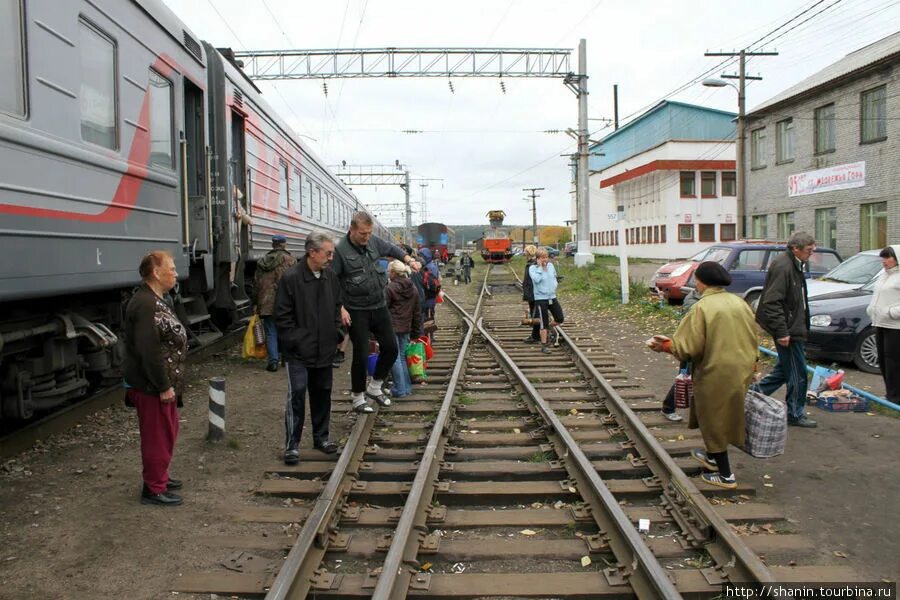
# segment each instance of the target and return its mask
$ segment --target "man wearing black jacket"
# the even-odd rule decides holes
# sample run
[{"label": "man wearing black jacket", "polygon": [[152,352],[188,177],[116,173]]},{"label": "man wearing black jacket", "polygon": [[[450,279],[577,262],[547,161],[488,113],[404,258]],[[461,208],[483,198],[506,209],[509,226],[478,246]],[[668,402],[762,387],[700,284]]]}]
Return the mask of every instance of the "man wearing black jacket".
[{"label": "man wearing black jacket", "polygon": [[342,292],[337,277],[328,267],[334,253],[334,242],[326,233],[311,232],[305,241],[305,256],[281,278],[276,295],[274,314],[281,349],[286,359],[289,385],[285,413],[285,427],[286,433],[284,461],[287,465],[296,464],[299,460],[299,447],[305,415],[305,396],[308,389],[313,433],[313,447],[327,454],[337,452],[337,444],[329,439],[329,425],[331,408],[332,362],[342,335],[339,331],[341,324]]},{"label": "man wearing black jacket", "polygon": [[[373,412],[366,399],[370,399],[385,407],[390,406],[391,402],[381,389],[385,377],[396,360],[398,347],[385,297],[387,278],[386,269],[377,262],[381,257],[390,257],[402,261],[416,271],[421,270],[421,265],[396,245],[373,235],[374,222],[370,214],[360,211],[352,217],[349,233],[337,242],[332,269],[340,281],[344,308],[342,315],[343,324],[348,327],[353,349],[351,369],[352,403],[356,412]],[[379,345],[379,354],[371,381],[367,382],[367,368],[369,336],[373,334]]]},{"label": "man wearing black jacket", "polygon": [[804,266],[816,247],[814,238],[807,233],[798,232],[793,234],[788,243],[787,251],[773,260],[769,265],[756,316],[758,324],[773,337],[778,355],[778,359],[772,371],[758,385],[761,392],[769,396],[782,385],[787,384],[788,425],[811,428],[817,427],[817,422],[807,417],[805,411],[807,384],[805,345],[810,325],[810,319]]}]

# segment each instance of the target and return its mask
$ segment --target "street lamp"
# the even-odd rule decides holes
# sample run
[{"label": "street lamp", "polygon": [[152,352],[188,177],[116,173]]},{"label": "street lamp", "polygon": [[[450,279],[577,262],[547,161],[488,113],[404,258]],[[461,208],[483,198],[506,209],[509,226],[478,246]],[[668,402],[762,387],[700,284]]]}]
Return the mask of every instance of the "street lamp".
[{"label": "street lamp", "polygon": [[745,95],[741,87],[721,79],[710,78],[702,80],[702,85],[706,87],[719,88],[730,86],[738,93],[738,115],[736,127],[736,175],[737,183],[736,206],[737,237],[742,238],[746,237],[744,218],[745,208],[745,171],[744,158],[745,136]]}]

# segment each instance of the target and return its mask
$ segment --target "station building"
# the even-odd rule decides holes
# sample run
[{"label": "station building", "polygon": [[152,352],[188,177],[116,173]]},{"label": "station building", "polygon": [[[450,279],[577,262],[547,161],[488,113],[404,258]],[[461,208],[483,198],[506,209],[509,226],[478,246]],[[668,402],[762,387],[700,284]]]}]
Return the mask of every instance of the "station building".
[{"label": "station building", "polygon": [[667,259],[691,256],[714,242],[736,240],[735,113],[672,101],[664,101],[604,138],[591,147],[589,188],[590,218],[589,228],[591,248],[593,253],[618,255],[617,207],[624,207],[625,242],[628,256]]},{"label": "station building", "polygon": [[747,231],[750,236],[786,240],[795,229],[814,233],[819,245],[835,248],[845,257],[862,250],[878,248],[900,241],[900,63],[900,33],[896,33],[850,54],[758,106],[747,114],[747,195],[746,199]]}]

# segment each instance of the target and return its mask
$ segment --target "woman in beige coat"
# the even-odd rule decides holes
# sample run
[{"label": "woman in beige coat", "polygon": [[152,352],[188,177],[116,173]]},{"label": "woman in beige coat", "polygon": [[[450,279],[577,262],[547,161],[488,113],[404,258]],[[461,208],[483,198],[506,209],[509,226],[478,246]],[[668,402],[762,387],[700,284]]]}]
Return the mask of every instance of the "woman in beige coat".
[{"label": "woman in beige coat", "polygon": [[681,322],[672,338],[656,334],[649,343],[651,349],[670,353],[679,360],[693,362],[694,401],[691,406],[689,428],[700,428],[706,450],[693,450],[691,456],[702,464],[707,471],[701,476],[707,483],[728,489],[737,488],[736,479],[731,470],[727,452],[728,445],[743,446],[745,439],[744,398],[753,377],[758,354],[756,328],[752,312],[746,302],[737,296],[722,289],[731,283],[731,277],[722,266],[714,262],[703,262],[696,270],[694,275],[701,298]]}]

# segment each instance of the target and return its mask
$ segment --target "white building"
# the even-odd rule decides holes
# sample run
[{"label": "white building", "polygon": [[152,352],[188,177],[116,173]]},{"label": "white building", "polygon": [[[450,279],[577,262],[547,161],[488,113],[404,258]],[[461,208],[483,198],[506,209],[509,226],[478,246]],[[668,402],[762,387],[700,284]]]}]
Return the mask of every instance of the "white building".
[{"label": "white building", "polygon": [[624,230],[628,256],[669,259],[691,256],[714,242],[735,240],[736,236],[735,114],[677,102],[665,101],[606,137],[591,149],[602,156],[591,156],[590,193],[590,240],[593,253],[618,255],[617,208],[624,207]]}]

